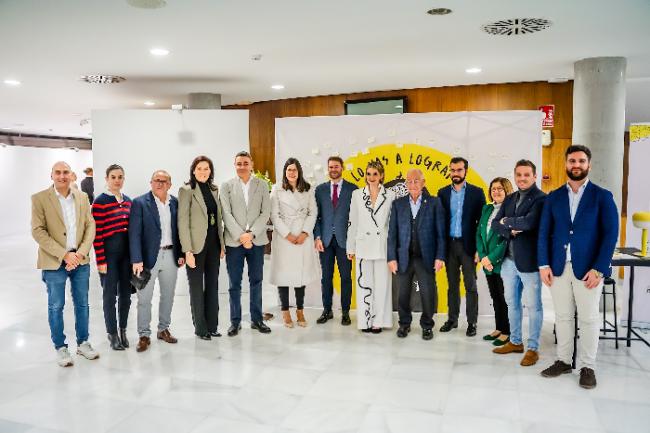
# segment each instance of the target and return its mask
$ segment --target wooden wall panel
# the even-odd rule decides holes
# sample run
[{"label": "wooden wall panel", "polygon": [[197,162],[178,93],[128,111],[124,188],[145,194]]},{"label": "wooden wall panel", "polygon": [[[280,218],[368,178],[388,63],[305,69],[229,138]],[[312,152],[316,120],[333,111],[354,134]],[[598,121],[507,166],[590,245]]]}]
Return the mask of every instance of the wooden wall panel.
[{"label": "wooden wall panel", "polygon": [[245,106],[231,106],[223,108],[250,109],[250,145],[256,168],[263,172],[267,171],[274,180],[275,119],[285,117],[327,116],[344,114],[344,101],[348,100],[398,96],[407,96],[407,112],[417,113],[430,112],[503,110],[526,110],[537,109],[540,105],[555,104],[555,127],[551,129],[553,141],[551,146],[543,148],[543,167],[540,174],[548,174],[551,178],[543,183],[543,188],[547,191],[560,185],[564,182],[563,152],[570,143],[572,134],[573,82],[553,84],[545,82],[530,82],[429,88],[372,92],[310,97],[260,102]]}]

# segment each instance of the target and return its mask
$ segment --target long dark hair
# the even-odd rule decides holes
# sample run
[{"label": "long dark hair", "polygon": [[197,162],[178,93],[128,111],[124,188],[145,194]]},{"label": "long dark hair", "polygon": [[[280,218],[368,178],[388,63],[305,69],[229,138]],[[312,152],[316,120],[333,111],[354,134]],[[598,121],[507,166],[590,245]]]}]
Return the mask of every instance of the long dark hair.
[{"label": "long dark hair", "polygon": [[304,179],[303,175],[303,171],[300,162],[295,158],[291,157],[286,161],[283,169],[282,188],[285,190],[292,190],[291,186],[286,175],[286,171],[289,166],[293,164],[295,165],[298,171],[298,178],[296,186],[296,190],[299,192],[304,192],[309,191],[311,185]]},{"label": "long dark hair", "polygon": [[212,160],[206,156],[200,155],[195,158],[192,163],[190,169],[190,179],[186,184],[190,185],[192,189],[196,188],[198,182],[194,174],[194,172],[198,164],[202,162],[207,162],[209,166],[210,170],[210,174],[206,182],[206,183],[210,188],[212,190],[216,190],[217,188],[213,182],[214,176],[214,166]]}]

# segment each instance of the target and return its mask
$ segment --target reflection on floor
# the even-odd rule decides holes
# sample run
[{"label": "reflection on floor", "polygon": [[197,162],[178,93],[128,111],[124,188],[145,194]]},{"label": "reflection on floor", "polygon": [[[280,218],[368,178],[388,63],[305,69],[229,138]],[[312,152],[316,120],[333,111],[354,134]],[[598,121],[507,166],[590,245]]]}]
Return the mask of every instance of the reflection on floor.
[{"label": "reflection on floor", "polygon": [[[0,292],[0,432],[120,432],[194,433],[203,432],[417,432],[524,432],[528,433],[645,432],[650,424],[650,349],[640,344],[615,350],[613,342],[600,342],[597,389],[586,391],[577,386],[577,374],[544,380],[538,372],[553,361],[552,314],[546,314],[540,364],[527,368],[519,367],[519,355],[498,356],[491,353],[491,346],[479,337],[491,329],[493,318],[480,317],[478,338],[465,338],[463,326],[448,334],[435,333],[433,341],[422,341],[417,325],[404,341],[395,337],[394,330],[377,335],[360,333],[354,326],[342,327],[336,319],[324,325],[314,324],[320,310],[307,310],[308,328],[285,329],[280,321],[273,287],[265,287],[265,308],[275,313],[270,336],[250,330],[247,322],[238,337],[200,341],[193,334],[186,285],[179,285],[173,315],[172,331],[180,340],[175,346],[154,340],[148,352],[136,353],[133,347],[125,352],[110,351],[105,336],[97,275],[91,279],[91,341],[102,356],[95,362],[75,357],[75,366],[67,369],[57,367],[47,325],[46,296],[35,264],[35,244],[27,237],[0,239],[0,262],[2,266]],[[227,295],[221,296],[221,332],[227,330]],[[66,308],[66,335],[74,336],[70,301]],[[136,342],[134,297],[129,329],[132,343]],[[445,317],[437,318],[437,329]]]}]

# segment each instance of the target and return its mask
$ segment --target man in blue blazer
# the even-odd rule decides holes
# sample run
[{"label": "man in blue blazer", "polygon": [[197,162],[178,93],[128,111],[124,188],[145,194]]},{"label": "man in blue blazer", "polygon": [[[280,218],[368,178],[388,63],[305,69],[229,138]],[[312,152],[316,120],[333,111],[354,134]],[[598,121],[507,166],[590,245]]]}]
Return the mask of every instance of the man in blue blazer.
[{"label": "man in blue blazer", "polygon": [[594,371],[599,337],[599,303],[604,276],[611,275],[611,261],[618,236],[619,217],[612,193],[589,181],[588,176],[591,166],[591,150],[585,146],[572,144],[566,151],[566,172],[569,179],[567,184],[550,193],[544,206],[539,230],[538,253],[539,270],[543,283],[550,288],[556,314],[557,358],[554,364],[541,372],[542,376],[555,377],[572,371],[571,364],[573,354],[574,324],[574,315],[577,309],[580,333],[578,344],[578,362],[581,366],[579,384],[588,389],[596,386],[596,379]]},{"label": "man in blue blazer", "polygon": [[317,320],[317,324],[323,324],[333,318],[332,306],[333,292],[333,279],[335,260],[338,267],[341,283],[341,299],[342,315],[341,324],[346,326],[351,324],[349,313],[352,292],[351,269],[351,261],[347,259],[346,248],[348,223],[352,193],[358,187],[342,178],[343,166],[343,159],[337,156],[330,156],[328,160],[328,172],[330,180],[317,186],[315,190],[315,195],[318,211],[314,231],[315,247],[319,251],[322,270],[321,286],[322,290],[323,313]]},{"label": "man in blue blazer", "polygon": [[514,173],[518,191],[506,197],[499,211],[492,222],[492,229],[509,241],[501,271],[511,331],[509,342],[492,350],[496,354],[524,353],[524,346],[522,336],[522,301],[526,306],[529,320],[529,335],[526,352],[519,365],[530,366],[535,364],[539,358],[539,341],[543,320],[543,310],[541,296],[541,282],[537,266],[537,243],[539,223],[546,195],[536,185],[536,165],[528,160],[521,160],[516,163]]},{"label": "man in blue blazer", "polygon": [[457,327],[461,301],[460,296],[460,274],[462,269],[463,279],[466,292],[466,314],[468,324],[466,334],[470,338],[476,335],[476,327],[478,316],[478,298],[475,254],[476,256],[476,233],[483,207],[486,203],[485,195],[482,189],[466,182],[468,161],[461,157],[453,157],[450,162],[449,167],[452,183],[442,188],[437,193],[445,213],[447,245],[446,267],[448,283],[448,319],[439,330],[443,332],[448,332]]},{"label": "man in blue blazer", "polygon": [[158,170],[153,173],[150,183],[152,191],[133,199],[129,220],[129,237],[130,255],[134,274],[140,274],[145,268],[151,271],[151,278],[146,286],[138,292],[137,321],[139,340],[136,348],[137,352],[145,352],[151,343],[150,339],[151,305],[155,281],[159,280],[160,292],[159,317],[157,338],[168,343],[176,343],[177,339],[170,333],[169,329],[174,298],[178,267],[184,265],[184,258],[181,249],[177,225],[178,200],[167,192],[171,186],[171,177],[165,170]]},{"label": "man in blue blazer", "polygon": [[391,210],[387,247],[387,257],[389,269],[392,273],[398,275],[399,294],[398,301],[399,327],[397,337],[404,338],[409,334],[412,317],[410,305],[412,277],[417,276],[422,306],[422,313],[420,321],[423,339],[428,340],[433,338],[432,329],[434,325],[433,317],[437,308],[437,291],[435,279],[435,272],[440,270],[444,264],[445,254],[445,233],[444,212],[439,199],[431,196],[423,190],[425,179],[420,169],[410,169],[407,174],[406,180],[409,194],[394,201]]}]

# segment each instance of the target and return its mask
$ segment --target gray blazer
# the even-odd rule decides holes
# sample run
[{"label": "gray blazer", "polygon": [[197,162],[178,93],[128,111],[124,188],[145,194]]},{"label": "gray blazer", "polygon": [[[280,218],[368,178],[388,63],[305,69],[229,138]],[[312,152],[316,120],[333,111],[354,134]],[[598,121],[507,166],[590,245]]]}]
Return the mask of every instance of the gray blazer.
[{"label": "gray blazer", "polygon": [[[196,254],[200,253],[204,247],[208,225],[208,219],[207,208],[203,196],[199,187],[192,189],[190,185],[184,185],[179,189],[178,198],[178,229],[182,252],[192,252]],[[211,192],[217,203],[217,229],[222,250],[224,247],[222,211],[220,205],[218,188]]]},{"label": "gray blazer", "polygon": [[224,226],[224,232],[225,246],[240,247],[239,237],[249,229],[254,236],[253,241],[254,245],[261,246],[268,244],[268,238],[266,232],[270,214],[270,199],[268,185],[260,179],[251,175],[249,190],[249,202],[247,207],[238,176],[222,184],[220,197]]}]

